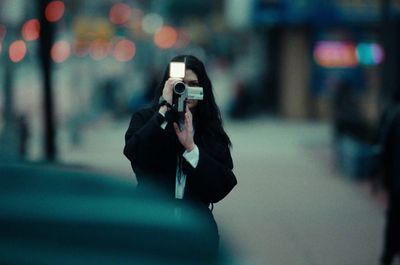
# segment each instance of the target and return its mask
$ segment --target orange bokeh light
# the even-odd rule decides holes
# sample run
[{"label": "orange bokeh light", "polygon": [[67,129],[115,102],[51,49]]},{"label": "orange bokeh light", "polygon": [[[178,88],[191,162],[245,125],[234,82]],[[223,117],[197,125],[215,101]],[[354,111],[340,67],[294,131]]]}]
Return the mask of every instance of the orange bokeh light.
[{"label": "orange bokeh light", "polygon": [[27,48],[25,42],[22,40],[19,40],[12,42],[9,48],[9,56],[12,62],[16,63],[21,61],[25,56],[27,52]]},{"label": "orange bokeh light", "polygon": [[55,43],[51,49],[51,58],[52,58],[54,62],[59,63],[63,62],[70,56],[71,52],[71,48],[70,44],[66,41],[61,40],[63,41],[58,41]]},{"label": "orange bokeh light", "polygon": [[63,2],[61,1],[51,1],[46,7],[45,11],[45,15],[46,19],[50,22],[55,22],[61,19],[64,14],[65,8],[65,6]]},{"label": "orange bokeh light", "polygon": [[177,32],[173,27],[169,26],[163,26],[155,33],[154,38],[154,42],[156,46],[162,49],[166,49],[171,48],[176,44],[177,40]]},{"label": "orange bokeh light", "polygon": [[119,41],[118,41],[114,48],[114,52],[113,54],[116,60],[121,62],[125,62],[129,61],[135,56],[136,52],[136,48],[135,44],[131,41],[127,40],[121,40]]},{"label": "orange bokeh light", "polygon": [[40,24],[38,19],[31,19],[24,23],[22,30],[22,35],[25,40],[30,41],[36,40],[39,38],[40,30]]},{"label": "orange bokeh light", "polygon": [[128,23],[130,19],[132,12],[132,10],[130,6],[126,4],[122,3],[117,3],[112,6],[112,7],[109,14],[109,18],[111,22],[118,25],[122,25]]}]

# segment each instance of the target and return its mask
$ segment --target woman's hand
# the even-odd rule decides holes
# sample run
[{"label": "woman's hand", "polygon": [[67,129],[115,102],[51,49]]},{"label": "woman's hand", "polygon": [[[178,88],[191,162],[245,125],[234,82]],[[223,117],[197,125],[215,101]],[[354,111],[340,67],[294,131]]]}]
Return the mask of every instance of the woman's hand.
[{"label": "woman's hand", "polygon": [[[170,78],[165,82],[164,87],[162,93],[162,97],[170,104],[172,104],[173,90],[174,85],[178,82],[182,80],[180,79],[174,78]],[[159,112],[165,115],[168,109],[167,106],[161,106],[159,110]]]},{"label": "woman's hand", "polygon": [[176,78],[170,78],[165,82],[164,87],[162,93],[163,98],[170,104],[172,104],[173,88],[176,83],[182,81],[182,79]]},{"label": "woman's hand", "polygon": [[195,145],[193,137],[194,133],[193,128],[192,114],[190,111],[188,106],[186,104],[186,110],[185,114],[184,127],[182,131],[179,128],[178,124],[175,121],[173,125],[177,136],[180,142],[188,152],[192,151],[194,149]]}]

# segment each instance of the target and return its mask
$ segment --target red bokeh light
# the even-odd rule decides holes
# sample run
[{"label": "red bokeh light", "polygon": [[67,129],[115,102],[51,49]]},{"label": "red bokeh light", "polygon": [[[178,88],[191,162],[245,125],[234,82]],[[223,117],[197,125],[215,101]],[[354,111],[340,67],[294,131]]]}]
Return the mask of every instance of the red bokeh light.
[{"label": "red bokeh light", "polygon": [[24,23],[22,30],[22,35],[25,40],[30,41],[36,40],[39,38],[40,30],[40,24],[38,19],[31,19]]},{"label": "red bokeh light", "polygon": [[176,44],[177,40],[177,32],[173,27],[169,26],[163,26],[155,33],[154,38],[154,42],[156,46],[162,49],[166,49],[171,48]]},{"label": "red bokeh light", "polygon": [[55,22],[61,19],[64,14],[65,8],[65,6],[63,2],[61,1],[51,1],[46,7],[45,11],[45,15],[46,19],[50,22]]},{"label": "red bokeh light", "polygon": [[27,52],[27,48],[25,42],[22,40],[19,40],[12,42],[9,48],[9,56],[11,61],[15,63],[20,62],[25,56]]},{"label": "red bokeh light", "polygon": [[109,14],[109,18],[111,22],[118,25],[122,25],[128,23],[130,19],[132,12],[132,10],[130,6],[126,4],[122,3],[117,3],[112,6],[112,7]]},{"label": "red bokeh light", "polygon": [[78,57],[82,57],[88,54],[90,50],[91,41],[81,40],[77,40],[74,45],[74,54]]},{"label": "red bokeh light", "polygon": [[118,41],[114,48],[114,52],[113,54],[116,60],[121,62],[125,62],[129,61],[135,56],[136,52],[136,48],[135,44],[131,41],[127,40],[121,40],[119,41]]},{"label": "red bokeh light", "polygon": [[66,41],[57,41],[53,46],[51,50],[51,58],[52,58],[54,62],[59,63],[63,62],[69,57],[71,53],[71,49],[70,44]]}]

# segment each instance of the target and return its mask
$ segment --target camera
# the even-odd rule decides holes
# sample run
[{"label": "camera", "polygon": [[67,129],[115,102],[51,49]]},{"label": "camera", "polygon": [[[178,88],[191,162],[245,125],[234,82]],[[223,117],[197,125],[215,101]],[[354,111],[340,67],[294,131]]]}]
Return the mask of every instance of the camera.
[{"label": "camera", "polygon": [[[193,100],[203,100],[203,88],[196,86],[187,86],[184,82],[180,81],[174,84],[173,91],[172,108],[179,113],[185,112],[186,104],[186,99]],[[170,62],[170,77],[184,79],[186,66],[184,62]]]},{"label": "camera", "polygon": [[179,112],[184,112],[186,107],[185,103],[187,99],[196,100],[203,100],[203,88],[201,87],[194,87],[188,86],[182,82],[179,82],[174,85],[173,90],[173,97],[172,106]]}]

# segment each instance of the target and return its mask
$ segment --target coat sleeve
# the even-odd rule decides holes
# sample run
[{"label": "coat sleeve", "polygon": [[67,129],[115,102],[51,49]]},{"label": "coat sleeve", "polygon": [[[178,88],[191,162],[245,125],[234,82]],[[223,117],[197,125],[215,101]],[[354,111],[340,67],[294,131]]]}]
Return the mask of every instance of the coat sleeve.
[{"label": "coat sleeve", "polygon": [[185,161],[184,168],[189,178],[189,183],[190,189],[194,190],[203,201],[215,203],[223,199],[233,188],[238,183],[233,172],[233,163],[230,152],[229,147],[217,144],[215,144],[212,150],[205,148],[199,147],[199,161],[197,167],[193,168],[189,163]]},{"label": "coat sleeve", "polygon": [[167,134],[161,127],[161,125],[164,120],[163,116],[157,112],[148,110],[137,112],[132,116],[129,127],[125,135],[125,146],[123,152],[126,157],[134,164],[144,169],[154,166],[157,161],[154,157],[154,154],[162,154],[166,147],[167,138]]}]

